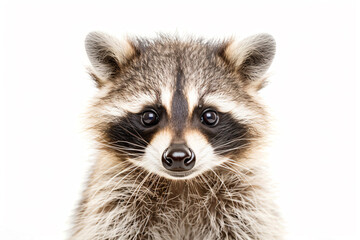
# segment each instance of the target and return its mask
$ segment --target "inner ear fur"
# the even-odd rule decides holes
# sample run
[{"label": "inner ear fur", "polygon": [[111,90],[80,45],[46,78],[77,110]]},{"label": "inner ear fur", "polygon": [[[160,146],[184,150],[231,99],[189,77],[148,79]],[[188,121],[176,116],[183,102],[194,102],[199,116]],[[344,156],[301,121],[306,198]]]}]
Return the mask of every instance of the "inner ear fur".
[{"label": "inner ear fur", "polygon": [[120,40],[109,35],[101,32],[92,32],[87,35],[85,42],[85,46],[87,54],[92,66],[90,69],[90,74],[100,87],[106,82],[110,80],[117,76],[122,66],[124,66],[128,61],[134,57],[135,53],[135,49],[131,42],[127,39]]},{"label": "inner ear fur", "polygon": [[274,57],[276,50],[276,43],[274,39],[271,35],[267,34],[259,34],[246,38],[240,41],[231,40],[225,48],[224,55],[227,60],[235,69],[240,75],[245,84],[252,86],[258,90],[264,86],[265,80],[264,75],[270,66]]}]

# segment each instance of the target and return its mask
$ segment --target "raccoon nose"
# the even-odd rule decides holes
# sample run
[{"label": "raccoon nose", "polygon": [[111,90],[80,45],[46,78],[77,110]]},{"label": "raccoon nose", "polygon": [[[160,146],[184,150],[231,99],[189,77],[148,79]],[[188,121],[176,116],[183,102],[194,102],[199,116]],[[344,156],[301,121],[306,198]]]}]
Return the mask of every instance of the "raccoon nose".
[{"label": "raccoon nose", "polygon": [[185,145],[183,144],[172,144],[170,147],[165,150],[162,157],[162,161],[163,165],[167,170],[174,171],[185,171],[189,170],[193,168],[195,164],[195,155],[193,151]]}]

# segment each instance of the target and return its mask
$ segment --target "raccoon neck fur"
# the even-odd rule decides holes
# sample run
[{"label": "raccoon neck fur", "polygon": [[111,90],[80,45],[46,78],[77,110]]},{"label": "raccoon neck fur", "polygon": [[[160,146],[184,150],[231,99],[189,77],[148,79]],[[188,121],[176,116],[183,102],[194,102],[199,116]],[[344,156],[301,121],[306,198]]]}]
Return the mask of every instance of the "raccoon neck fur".
[{"label": "raccoon neck fur", "polygon": [[193,179],[181,181],[176,181],[157,176],[127,164],[118,164],[113,166],[104,166],[95,165],[81,204],[77,218],[77,222],[72,239],[155,239],[263,239],[281,239],[279,216],[273,211],[274,207],[267,190],[267,179],[262,168],[256,167],[249,169],[231,167],[230,174],[227,167],[215,169]]}]

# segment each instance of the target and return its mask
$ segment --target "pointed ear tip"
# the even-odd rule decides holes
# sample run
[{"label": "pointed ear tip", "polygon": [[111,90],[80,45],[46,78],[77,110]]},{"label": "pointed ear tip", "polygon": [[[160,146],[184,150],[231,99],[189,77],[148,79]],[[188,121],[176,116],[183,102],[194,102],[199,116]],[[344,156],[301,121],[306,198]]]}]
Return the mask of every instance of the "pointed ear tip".
[{"label": "pointed ear tip", "polygon": [[261,33],[257,34],[257,35],[265,39],[269,39],[270,40],[275,41],[274,37],[270,34],[268,33]]},{"label": "pointed ear tip", "polygon": [[104,33],[97,31],[94,31],[90,32],[86,35],[85,40],[85,44],[88,45],[86,44],[91,43],[100,38],[103,37]]},{"label": "pointed ear tip", "polygon": [[276,41],[274,37],[270,34],[266,33],[264,33],[260,34],[260,35],[263,40],[263,41],[267,43],[267,45],[272,46],[274,49],[275,51],[276,47]]},{"label": "pointed ear tip", "polygon": [[106,33],[99,31],[92,31],[87,34],[85,38],[85,44],[86,48],[92,47],[93,45],[97,45],[97,43],[106,42],[110,40],[108,39],[112,39],[114,38]]},{"label": "pointed ear tip", "polygon": [[95,45],[97,45],[97,43],[103,43],[108,44],[112,42],[131,42],[131,39],[127,36],[122,37],[124,38],[119,39],[115,37],[104,32],[98,31],[92,31],[87,34],[85,38],[85,45],[87,49]]},{"label": "pointed ear tip", "polygon": [[259,33],[261,34],[257,34],[250,38],[249,40],[254,42],[254,44],[260,47],[261,45],[263,50],[265,52],[266,52],[269,58],[272,59],[276,53],[276,43],[275,39],[271,34],[265,33]]},{"label": "pointed ear tip", "polygon": [[267,46],[274,49],[275,51],[276,47],[276,41],[274,37],[270,34],[266,33],[257,33],[259,34],[252,35],[243,39],[233,38],[235,37],[230,38],[228,42],[228,46],[233,45],[239,46],[239,44],[242,45],[245,43],[251,45],[262,45]]},{"label": "pointed ear tip", "polygon": [[90,51],[93,46],[94,43],[96,38],[98,37],[98,33],[96,32],[91,32],[87,34],[85,38],[85,48],[88,53]]},{"label": "pointed ear tip", "polygon": [[266,44],[271,45],[275,46],[276,45],[276,41],[274,37],[270,34],[266,33],[259,33],[261,34],[257,34],[253,36],[253,38],[258,40],[259,42],[268,43]]}]

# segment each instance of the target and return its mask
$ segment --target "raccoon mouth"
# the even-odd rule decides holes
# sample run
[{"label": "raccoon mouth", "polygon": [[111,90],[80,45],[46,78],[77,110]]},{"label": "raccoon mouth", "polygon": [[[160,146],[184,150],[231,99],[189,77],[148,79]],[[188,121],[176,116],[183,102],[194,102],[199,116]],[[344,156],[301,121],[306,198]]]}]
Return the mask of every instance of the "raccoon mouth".
[{"label": "raccoon mouth", "polygon": [[167,172],[170,176],[178,178],[181,178],[189,176],[191,174],[192,174],[193,171],[187,171],[185,172]]}]

